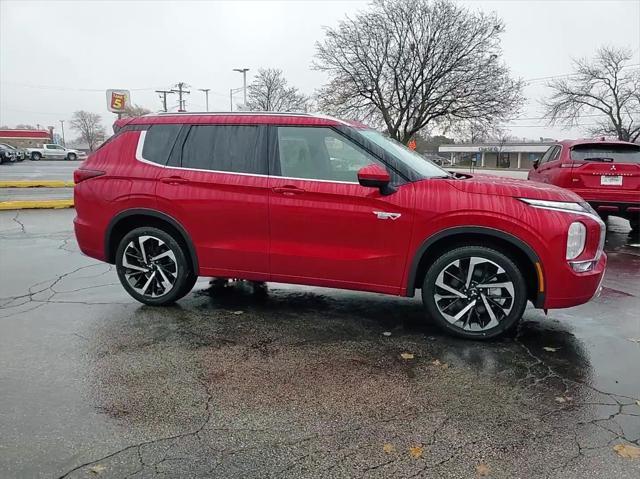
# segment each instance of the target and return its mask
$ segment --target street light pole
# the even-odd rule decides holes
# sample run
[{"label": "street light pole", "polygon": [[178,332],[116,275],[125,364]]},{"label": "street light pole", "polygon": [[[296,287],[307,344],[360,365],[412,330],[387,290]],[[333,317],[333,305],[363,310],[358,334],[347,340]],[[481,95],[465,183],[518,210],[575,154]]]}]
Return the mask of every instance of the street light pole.
[{"label": "street light pole", "polygon": [[243,80],[244,100],[244,104],[246,107],[247,99],[247,87],[246,74],[248,70],[249,72],[249,68],[239,68],[237,69],[233,69],[233,71],[241,72],[243,75]]},{"label": "street light pole", "polygon": [[59,121],[61,125],[62,138],[63,146],[66,147],[65,135],[64,130],[64,120],[59,120]]},{"label": "street light pole", "polygon": [[230,111],[233,112],[233,89],[230,89]]},{"label": "street light pole", "polygon": [[210,89],[199,89],[199,91],[201,91],[205,93],[206,101],[206,111],[209,112],[209,93]]}]

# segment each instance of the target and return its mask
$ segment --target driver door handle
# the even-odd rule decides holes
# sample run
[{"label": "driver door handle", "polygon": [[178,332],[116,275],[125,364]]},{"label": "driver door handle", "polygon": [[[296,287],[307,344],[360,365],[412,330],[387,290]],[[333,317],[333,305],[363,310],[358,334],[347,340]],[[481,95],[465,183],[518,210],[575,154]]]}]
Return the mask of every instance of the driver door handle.
[{"label": "driver door handle", "polygon": [[185,178],[178,176],[172,176],[168,177],[164,177],[160,179],[161,182],[167,184],[174,185],[178,185],[185,184],[189,183],[189,180]]},{"label": "driver door handle", "polygon": [[274,187],[272,190],[273,192],[289,196],[297,194],[300,194],[305,192],[305,190],[301,188],[295,186],[289,185],[285,185],[287,186],[279,187]]}]

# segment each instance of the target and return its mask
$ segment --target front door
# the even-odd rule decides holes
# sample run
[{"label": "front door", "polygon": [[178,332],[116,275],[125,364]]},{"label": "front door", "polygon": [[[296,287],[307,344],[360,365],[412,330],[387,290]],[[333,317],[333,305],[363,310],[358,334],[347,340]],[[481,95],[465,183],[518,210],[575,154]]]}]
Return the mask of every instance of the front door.
[{"label": "front door", "polygon": [[156,195],[159,209],[176,219],[185,229],[193,241],[198,257],[201,275],[210,276],[236,277],[259,280],[268,280],[268,187],[266,145],[266,127],[250,125],[194,125],[185,127],[176,140],[167,164],[158,177]]},{"label": "front door", "polygon": [[410,183],[398,184],[396,192],[385,196],[378,189],[360,186],[357,179],[357,171],[368,164],[375,163],[385,166],[381,161],[335,130],[325,127],[274,127],[277,131],[271,137],[274,143],[270,187],[270,217],[271,239],[270,256],[272,280],[344,288],[360,289],[399,294],[413,219],[413,187]]}]

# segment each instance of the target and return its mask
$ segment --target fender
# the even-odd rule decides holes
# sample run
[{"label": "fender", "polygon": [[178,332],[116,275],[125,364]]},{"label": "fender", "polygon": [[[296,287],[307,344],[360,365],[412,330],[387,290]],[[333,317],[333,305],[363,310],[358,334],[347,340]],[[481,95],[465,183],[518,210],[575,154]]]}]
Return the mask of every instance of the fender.
[{"label": "fender", "polygon": [[108,224],[105,235],[105,258],[111,258],[110,242],[112,231],[119,221],[131,216],[140,215],[149,216],[163,220],[170,224],[179,232],[186,244],[192,261],[193,271],[199,272],[199,265],[196,251],[192,241],[185,229],[177,220],[166,214],[155,210],[143,208],[134,208],[125,210],[117,214]]},{"label": "fender", "polygon": [[[455,227],[442,230],[426,239],[416,251],[412,260],[408,276],[407,285],[407,296],[412,297],[415,295],[416,284],[416,277],[420,261],[424,254],[433,244],[442,239],[451,236],[469,234],[480,234],[500,239],[508,242],[524,252],[536,269],[542,267],[538,256],[532,248],[527,243],[512,235],[499,230],[487,227],[477,226],[465,226],[463,227]],[[533,305],[540,308],[544,301],[544,292],[539,291]],[[543,278],[541,269],[537,271],[539,281]]]}]

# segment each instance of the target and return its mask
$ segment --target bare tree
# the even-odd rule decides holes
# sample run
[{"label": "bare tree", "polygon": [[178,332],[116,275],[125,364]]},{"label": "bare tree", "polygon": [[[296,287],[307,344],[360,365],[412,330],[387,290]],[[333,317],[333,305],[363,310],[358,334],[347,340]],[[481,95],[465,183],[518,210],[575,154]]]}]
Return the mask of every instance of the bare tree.
[{"label": "bare tree", "polygon": [[16,129],[34,130],[38,129],[34,126],[29,124],[18,124],[17,126],[16,124]]},{"label": "bare tree", "polygon": [[597,135],[614,136],[623,141],[637,141],[640,137],[640,69],[628,68],[633,55],[630,50],[611,47],[604,47],[599,49],[593,61],[582,59],[574,61],[575,73],[568,78],[552,80],[548,85],[553,91],[552,95],[543,102],[546,109],[545,115],[549,118],[551,124],[559,123],[570,127],[577,125],[582,117],[591,114],[600,114],[605,118],[597,122],[594,128],[590,128],[590,133]]},{"label": "bare tree", "polygon": [[122,113],[122,117],[129,118],[129,117],[133,118],[143,116],[147,114],[151,113],[151,110],[138,105],[132,104],[134,105],[127,105],[124,112]]},{"label": "bare tree", "polygon": [[475,13],[449,0],[375,0],[371,9],[341,21],[336,28],[328,28],[323,42],[317,44],[315,68],[329,75],[331,81],[318,92],[319,105],[327,111],[342,116],[352,116],[384,126],[391,136],[405,143],[417,132],[428,126],[447,125],[463,121],[496,121],[515,115],[522,102],[522,82],[511,79],[507,68],[501,60],[500,35],[504,28],[501,20],[494,14]]},{"label": "bare tree", "polygon": [[253,81],[248,87],[248,94],[247,109],[253,111],[307,111],[309,99],[296,88],[288,86],[288,82],[284,77],[282,70],[269,68],[267,69],[260,69]]},{"label": "bare tree", "polygon": [[80,110],[73,113],[72,118],[70,122],[71,128],[79,132],[80,136],[80,140],[87,143],[91,151],[103,141],[106,134],[104,126],[102,124],[102,117],[98,114],[92,113]]}]

